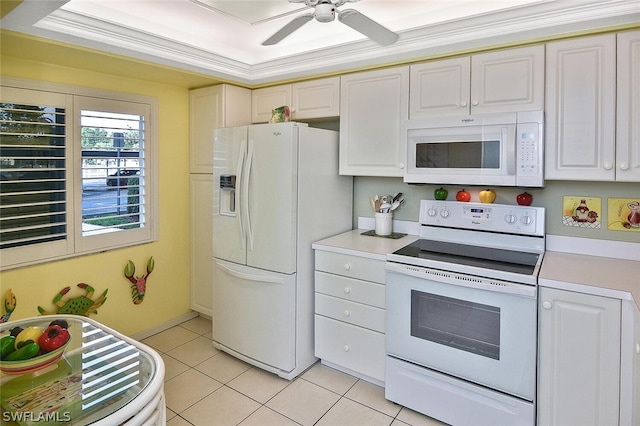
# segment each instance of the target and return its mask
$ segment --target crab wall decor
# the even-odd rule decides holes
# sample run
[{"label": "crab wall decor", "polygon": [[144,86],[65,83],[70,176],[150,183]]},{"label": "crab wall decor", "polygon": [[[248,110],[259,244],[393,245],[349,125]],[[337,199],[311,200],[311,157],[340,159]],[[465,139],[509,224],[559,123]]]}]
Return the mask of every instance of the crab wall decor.
[{"label": "crab wall decor", "polygon": [[10,317],[12,313],[15,309],[17,302],[16,296],[12,291],[12,289],[8,289],[5,294],[4,299],[4,307],[5,313],[0,318],[0,323],[8,322]]},{"label": "crab wall decor", "polygon": [[150,257],[147,263],[146,269],[146,273],[140,277],[134,277],[135,271],[135,265],[130,259],[124,269],[124,275],[131,283],[131,294],[133,303],[137,305],[143,302],[146,291],[146,281],[148,277],[153,271],[155,264],[153,257]]},{"label": "crab wall decor", "polygon": [[84,283],[81,283],[76,286],[86,291],[85,296],[80,296],[63,301],[62,297],[70,291],[70,287],[65,287],[54,297],[53,302],[58,308],[56,311],[45,311],[42,307],[38,306],[38,310],[41,315],[66,314],[72,314],[88,316],[93,313],[97,313],[97,309],[105,303],[108,290],[107,288],[96,300],[92,300],[91,298],[95,290],[92,286]]}]

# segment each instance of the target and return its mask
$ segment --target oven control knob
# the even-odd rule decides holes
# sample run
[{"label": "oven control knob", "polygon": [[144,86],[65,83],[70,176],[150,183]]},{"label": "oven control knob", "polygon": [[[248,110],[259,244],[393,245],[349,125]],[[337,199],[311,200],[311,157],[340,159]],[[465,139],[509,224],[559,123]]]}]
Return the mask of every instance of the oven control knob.
[{"label": "oven control knob", "polygon": [[531,225],[533,222],[533,217],[532,217],[528,215],[523,215],[525,216],[521,217],[521,222],[525,225]]},{"label": "oven control knob", "polygon": [[443,218],[446,218],[450,216],[450,212],[449,210],[445,208],[440,212],[440,216]]},{"label": "oven control knob", "polygon": [[437,210],[433,207],[432,207],[427,210],[427,215],[430,217],[435,217],[437,214]]},{"label": "oven control knob", "polygon": [[504,220],[505,218],[505,222],[509,224],[513,224],[513,223],[517,222],[517,218],[515,215],[511,214],[506,214]]}]

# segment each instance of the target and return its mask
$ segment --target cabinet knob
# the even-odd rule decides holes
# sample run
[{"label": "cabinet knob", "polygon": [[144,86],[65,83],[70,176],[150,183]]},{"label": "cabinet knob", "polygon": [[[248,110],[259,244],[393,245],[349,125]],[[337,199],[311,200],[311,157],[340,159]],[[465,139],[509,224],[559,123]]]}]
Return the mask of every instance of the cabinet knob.
[{"label": "cabinet knob", "polygon": [[626,163],[621,163],[619,166],[620,169],[624,171],[628,170],[629,169],[629,165]]},{"label": "cabinet knob", "polygon": [[398,166],[400,169],[404,169],[405,167],[404,163],[399,163]]},{"label": "cabinet knob", "polygon": [[350,346],[348,345],[344,345],[343,349],[344,349],[345,352],[349,352],[350,350]]},{"label": "cabinet knob", "polygon": [[467,107],[468,105],[469,104],[465,101],[461,101],[460,104],[461,107]]},{"label": "cabinet knob", "polygon": [[613,168],[613,164],[611,163],[604,163],[603,166],[604,169],[607,170],[611,170]]},{"label": "cabinet knob", "polygon": [[351,269],[351,265],[347,263],[344,265],[344,269],[347,271],[349,271]]},{"label": "cabinet knob", "polygon": [[344,315],[347,317],[351,316],[350,315],[350,311],[348,310],[344,310]]},{"label": "cabinet knob", "polygon": [[349,294],[351,290],[349,287],[345,287],[344,289],[344,293],[347,294]]},{"label": "cabinet knob", "polygon": [[552,303],[548,301],[544,301],[542,305],[544,309],[549,310],[552,308]]},{"label": "cabinet knob", "polygon": [[473,106],[477,106],[479,105],[479,101],[475,100],[473,100],[472,103]]}]

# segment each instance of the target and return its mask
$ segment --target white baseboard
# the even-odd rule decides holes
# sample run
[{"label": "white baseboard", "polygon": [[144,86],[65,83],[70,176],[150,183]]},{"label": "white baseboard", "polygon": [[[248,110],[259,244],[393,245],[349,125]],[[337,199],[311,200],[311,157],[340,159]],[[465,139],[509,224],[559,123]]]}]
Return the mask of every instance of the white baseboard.
[{"label": "white baseboard", "polygon": [[175,318],[171,320],[146,330],[144,330],[129,337],[135,340],[140,341],[155,334],[159,333],[182,323],[199,316],[197,312],[193,311]]}]

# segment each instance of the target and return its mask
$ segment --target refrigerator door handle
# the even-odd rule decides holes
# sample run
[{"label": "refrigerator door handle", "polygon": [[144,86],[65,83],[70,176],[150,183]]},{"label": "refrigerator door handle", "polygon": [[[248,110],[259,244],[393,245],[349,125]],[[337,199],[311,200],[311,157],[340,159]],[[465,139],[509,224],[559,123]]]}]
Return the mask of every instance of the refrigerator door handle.
[{"label": "refrigerator door handle", "polygon": [[[241,152],[238,161],[236,171],[237,181],[237,185],[241,190],[236,192],[235,197],[242,197],[242,185],[244,181],[243,170],[244,165],[246,156],[246,140],[241,140]],[[242,250],[246,250],[246,232],[243,218],[243,214],[242,209],[240,212],[240,228],[241,246]],[[241,208],[246,204],[242,198],[239,204],[237,199],[236,201],[236,205],[240,204]]]},{"label": "refrigerator door handle", "polygon": [[254,141],[250,139],[248,142],[248,149],[247,160],[245,165],[245,169],[243,187],[243,198],[242,202],[243,208],[243,212],[246,222],[246,230],[248,246],[248,251],[253,251],[253,239],[249,209],[249,190],[251,171],[252,162],[254,151]]},{"label": "refrigerator door handle", "polygon": [[284,284],[284,279],[278,276],[258,275],[241,272],[230,268],[226,266],[221,263],[216,261],[216,266],[221,270],[230,275],[243,280],[265,283]]}]

